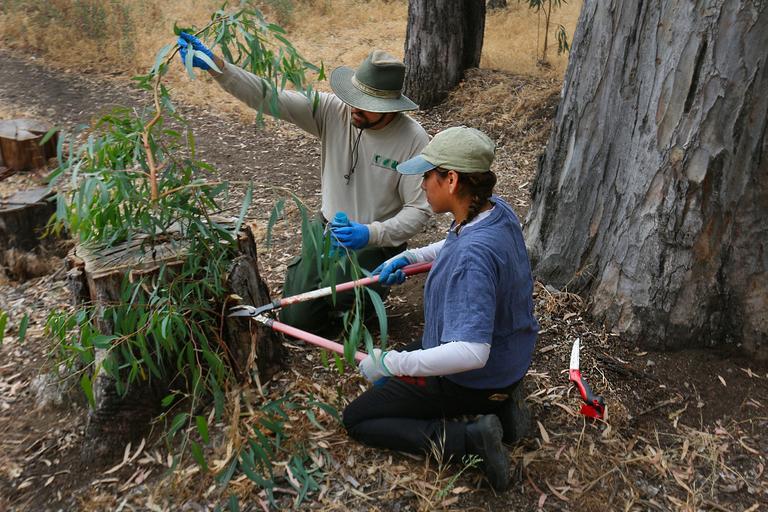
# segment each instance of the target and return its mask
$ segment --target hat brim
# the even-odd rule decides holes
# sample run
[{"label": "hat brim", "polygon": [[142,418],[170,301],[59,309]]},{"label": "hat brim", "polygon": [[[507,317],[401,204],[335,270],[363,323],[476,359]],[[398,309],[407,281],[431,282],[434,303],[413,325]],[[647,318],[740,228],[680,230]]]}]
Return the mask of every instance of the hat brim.
[{"label": "hat brim", "polygon": [[397,165],[397,171],[406,175],[421,175],[439,166],[433,164],[425,159],[420,155]]},{"label": "hat brim", "polygon": [[352,78],[354,74],[354,69],[343,66],[333,70],[330,77],[330,86],[337,97],[350,106],[363,110],[376,113],[383,113],[400,112],[418,110],[419,106],[402,94],[399,98],[394,99],[384,98],[377,98],[361,91],[352,84]]}]

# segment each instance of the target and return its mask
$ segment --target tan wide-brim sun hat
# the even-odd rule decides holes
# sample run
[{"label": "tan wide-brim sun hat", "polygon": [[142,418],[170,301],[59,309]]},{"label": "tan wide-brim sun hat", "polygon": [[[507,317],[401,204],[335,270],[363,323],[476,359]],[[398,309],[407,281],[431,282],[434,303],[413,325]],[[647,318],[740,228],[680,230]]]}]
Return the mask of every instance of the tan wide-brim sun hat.
[{"label": "tan wide-brim sun hat", "polygon": [[386,113],[418,110],[418,105],[402,94],[405,72],[405,65],[390,54],[380,50],[373,50],[356,70],[345,66],[338,67],[331,73],[330,84],[333,91],[343,102],[353,107],[363,110],[376,113]]}]

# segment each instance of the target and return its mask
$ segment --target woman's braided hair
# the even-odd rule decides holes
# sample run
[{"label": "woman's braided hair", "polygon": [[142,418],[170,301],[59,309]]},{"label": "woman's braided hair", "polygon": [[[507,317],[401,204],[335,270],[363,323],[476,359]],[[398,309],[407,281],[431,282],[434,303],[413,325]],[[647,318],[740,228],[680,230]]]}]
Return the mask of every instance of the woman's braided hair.
[{"label": "woman's braided hair", "polygon": [[[497,181],[497,177],[493,171],[478,173],[465,173],[457,172],[458,176],[459,192],[462,196],[470,195],[472,199],[469,209],[467,217],[457,228],[457,233],[465,225],[473,220],[480,212],[491,196],[494,188]],[[440,169],[438,171],[443,179],[449,171]]]}]

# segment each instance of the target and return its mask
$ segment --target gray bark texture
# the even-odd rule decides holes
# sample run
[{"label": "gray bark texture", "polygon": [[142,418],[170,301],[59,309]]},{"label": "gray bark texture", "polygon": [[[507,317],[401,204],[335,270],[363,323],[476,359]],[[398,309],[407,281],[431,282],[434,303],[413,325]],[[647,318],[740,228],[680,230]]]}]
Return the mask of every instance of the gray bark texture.
[{"label": "gray bark texture", "polygon": [[409,2],[408,21],[405,46],[405,58],[406,72],[404,92],[423,109],[431,107],[442,101],[461,80],[465,70],[479,65],[483,42],[486,8],[484,0],[412,0]]},{"label": "gray bark texture", "polygon": [[662,0],[585,0],[578,25],[555,124],[540,166],[525,230],[537,279],[591,296],[593,314],[609,328],[646,347],[663,349],[730,344],[761,358],[768,357],[768,142],[768,3],[743,0],[686,1]]}]

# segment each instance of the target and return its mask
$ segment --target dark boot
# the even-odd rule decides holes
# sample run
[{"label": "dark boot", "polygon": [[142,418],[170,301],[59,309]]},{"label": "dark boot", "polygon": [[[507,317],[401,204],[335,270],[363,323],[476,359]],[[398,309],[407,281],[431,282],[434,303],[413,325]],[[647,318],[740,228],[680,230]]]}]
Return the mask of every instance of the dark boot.
[{"label": "dark boot", "polygon": [[524,382],[520,382],[515,388],[509,398],[502,403],[499,409],[496,413],[500,420],[504,431],[503,440],[506,443],[516,443],[528,435],[531,429],[532,422],[530,409],[525,401],[525,397]]},{"label": "dark boot", "polygon": [[479,467],[483,470],[492,488],[496,491],[504,491],[509,483],[509,469],[508,451],[502,443],[503,429],[500,421],[496,415],[484,415],[474,422],[467,424],[465,438],[467,454],[476,455],[483,459]]}]

